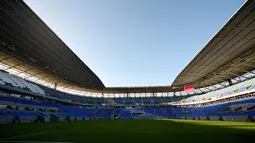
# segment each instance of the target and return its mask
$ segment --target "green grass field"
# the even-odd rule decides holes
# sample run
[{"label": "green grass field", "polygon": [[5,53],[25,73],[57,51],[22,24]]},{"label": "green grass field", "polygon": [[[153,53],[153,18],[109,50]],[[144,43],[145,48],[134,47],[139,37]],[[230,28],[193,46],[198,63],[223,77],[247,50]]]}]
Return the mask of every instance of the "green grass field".
[{"label": "green grass field", "polygon": [[223,142],[227,143],[242,142],[255,142],[255,123],[233,122],[205,121],[169,120],[100,120],[96,121],[63,122],[40,123],[36,124],[10,124],[0,125],[0,138],[1,142],[21,141],[50,142],[62,142],[85,143],[122,143],[161,142],[172,142],[199,143],[201,142],[206,143],[210,142],[215,143]]}]

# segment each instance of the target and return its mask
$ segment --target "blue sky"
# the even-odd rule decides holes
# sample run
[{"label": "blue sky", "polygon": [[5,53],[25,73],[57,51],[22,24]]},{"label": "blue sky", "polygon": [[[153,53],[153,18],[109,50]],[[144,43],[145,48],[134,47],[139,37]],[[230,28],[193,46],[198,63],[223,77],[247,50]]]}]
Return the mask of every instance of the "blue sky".
[{"label": "blue sky", "polygon": [[217,32],[241,6],[245,0],[184,0],[180,1],[172,0],[40,0],[24,0],[46,24],[70,47],[98,76],[106,86],[142,86],[165,85],[170,85],[175,78]]}]

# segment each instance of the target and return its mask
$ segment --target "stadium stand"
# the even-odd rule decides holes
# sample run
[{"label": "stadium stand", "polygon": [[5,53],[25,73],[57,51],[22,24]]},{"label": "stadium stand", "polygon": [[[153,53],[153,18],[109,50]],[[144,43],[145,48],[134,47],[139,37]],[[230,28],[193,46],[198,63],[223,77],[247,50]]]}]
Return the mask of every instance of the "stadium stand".
[{"label": "stadium stand", "polygon": [[[22,1],[12,1],[2,0],[0,3],[0,17],[5,17],[0,19],[0,33],[5,33],[0,35],[0,123],[19,123],[61,121],[91,120],[112,119],[156,119],[161,118],[203,120],[238,121],[245,121],[254,122],[255,116],[255,58],[254,23],[255,1],[250,0],[246,1],[243,5],[191,62],[176,78],[171,86],[139,87],[105,87],[101,81],[58,37],[28,6]],[[196,88],[193,92],[187,93],[182,90],[187,85],[192,85]],[[12,17],[19,15],[19,18]],[[20,76],[25,73],[27,76]]]},{"label": "stadium stand", "polygon": [[7,85],[20,88],[31,91],[37,93],[44,95],[45,95],[45,94],[44,90],[43,90],[35,84],[29,82],[21,78],[14,75],[10,75],[9,73],[2,71],[0,71],[0,84],[5,85]]},{"label": "stadium stand", "polygon": [[237,84],[226,88],[211,92],[209,92],[205,94],[193,96],[180,101],[178,102],[180,103],[195,104],[212,101],[224,98],[226,98],[238,95],[239,94],[244,94],[248,93],[253,92],[255,91],[255,79],[253,79],[243,82]]},{"label": "stadium stand", "polygon": [[[132,118],[134,119],[157,118],[172,118],[210,120],[227,120],[244,121],[253,120],[254,112],[254,96],[248,96],[247,98],[241,97],[243,98],[228,101],[228,100],[210,105],[205,103],[222,99],[227,99],[233,97],[237,97],[241,95],[246,95],[254,92],[255,82],[254,78],[222,89],[212,91],[207,93],[186,98],[177,102],[168,102],[169,98],[156,97],[142,98],[116,98],[111,100],[109,99],[97,98],[83,97],[75,95],[72,95],[54,90],[43,86],[36,86],[43,90],[45,94],[38,98],[28,95],[24,96],[18,93],[12,94],[7,94],[6,92],[2,92],[0,99],[1,105],[11,106],[11,109],[1,109],[1,123],[15,122],[19,122],[23,123],[28,122],[35,122],[40,116],[42,121],[67,121],[97,119],[128,119]],[[94,107],[79,107],[74,105],[66,105],[49,100],[45,100],[46,96],[45,95],[56,98],[60,100],[66,100],[75,103],[89,104],[94,105]],[[110,101],[114,102],[115,108],[97,108],[96,106],[101,106],[105,103]],[[118,108],[118,106],[122,106],[126,107],[133,106],[137,107],[142,106],[142,108],[133,109],[133,110],[125,108]],[[15,76],[5,73],[5,76],[12,80]],[[31,108],[38,111],[35,111],[28,110]],[[25,86],[19,86],[19,88],[23,88]],[[201,105],[202,102],[205,105]],[[8,84],[4,86],[9,86]]]}]

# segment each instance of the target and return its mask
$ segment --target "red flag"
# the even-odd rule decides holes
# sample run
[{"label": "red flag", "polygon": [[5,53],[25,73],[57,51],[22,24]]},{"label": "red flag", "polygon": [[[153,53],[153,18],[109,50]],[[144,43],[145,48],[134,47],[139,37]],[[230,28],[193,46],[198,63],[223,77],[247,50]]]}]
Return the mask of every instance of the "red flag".
[{"label": "red flag", "polygon": [[184,86],[184,91],[186,92],[190,92],[194,91],[194,86],[192,85],[188,85],[190,86]]}]

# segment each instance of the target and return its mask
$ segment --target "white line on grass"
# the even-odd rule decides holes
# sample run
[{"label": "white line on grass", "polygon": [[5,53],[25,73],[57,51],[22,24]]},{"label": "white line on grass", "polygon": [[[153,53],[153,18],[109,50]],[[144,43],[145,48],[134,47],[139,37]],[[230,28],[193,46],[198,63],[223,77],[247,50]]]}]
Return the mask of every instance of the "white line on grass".
[{"label": "white line on grass", "polygon": [[0,143],[2,142],[3,143],[73,143],[71,142],[52,142],[38,141],[0,141]]},{"label": "white line on grass", "polygon": [[10,137],[1,139],[0,142],[6,142],[6,140],[14,139],[18,138],[31,136],[44,134],[47,133],[58,131],[62,131],[60,130],[50,130],[50,131],[36,132],[38,133],[28,134],[22,135]]}]

